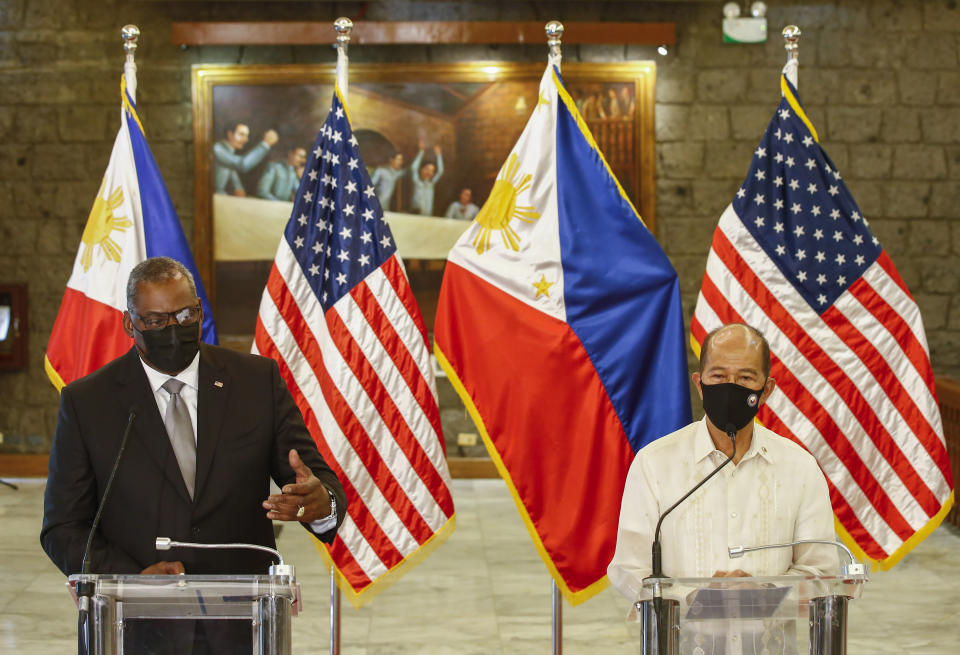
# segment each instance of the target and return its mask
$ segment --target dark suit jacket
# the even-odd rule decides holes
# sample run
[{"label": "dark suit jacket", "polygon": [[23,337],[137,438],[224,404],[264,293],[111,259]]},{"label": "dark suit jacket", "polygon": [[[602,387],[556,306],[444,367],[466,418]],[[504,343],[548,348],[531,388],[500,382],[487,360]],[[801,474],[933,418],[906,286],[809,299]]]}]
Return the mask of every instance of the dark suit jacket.
[{"label": "dark suit jacket", "polygon": [[[288,462],[288,450],[295,447],[303,461],[336,497],[338,525],[342,522],[347,504],[341,483],[322,459],[273,360],[203,344],[200,349],[195,499],[189,497],[147,378],[135,348],[95,372],[62,389],[58,422],[50,456],[41,542],[46,553],[66,575],[80,572],[85,542],[115,459],[131,406],[139,409],[89,556],[92,573],[135,573],[160,560],[182,560],[187,573],[228,574],[265,574],[272,559],[268,554],[254,551],[178,549],[165,552],[155,551],[155,537],[166,536],[175,540],[212,543],[245,542],[275,547],[272,525],[260,503],[269,495],[270,476],[281,486],[296,481]],[[316,536],[331,543],[336,530]]]}]

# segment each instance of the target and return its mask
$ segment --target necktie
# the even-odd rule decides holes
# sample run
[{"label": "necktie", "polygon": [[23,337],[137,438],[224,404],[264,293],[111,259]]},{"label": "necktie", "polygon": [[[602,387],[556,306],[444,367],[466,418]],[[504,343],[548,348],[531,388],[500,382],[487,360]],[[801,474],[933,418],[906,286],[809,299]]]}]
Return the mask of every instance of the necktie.
[{"label": "necktie", "polygon": [[185,383],[171,377],[162,386],[170,395],[164,419],[164,424],[189,494],[192,500],[194,494],[196,467],[196,445],[192,425],[186,404],[179,394]]}]

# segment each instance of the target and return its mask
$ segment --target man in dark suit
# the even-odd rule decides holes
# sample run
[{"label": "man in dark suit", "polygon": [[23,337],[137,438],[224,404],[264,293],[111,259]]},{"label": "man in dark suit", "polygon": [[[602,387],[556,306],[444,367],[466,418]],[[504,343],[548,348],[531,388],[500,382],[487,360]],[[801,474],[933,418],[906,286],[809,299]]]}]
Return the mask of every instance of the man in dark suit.
[{"label": "man in dark suit", "polygon": [[[89,554],[91,573],[197,574],[266,573],[272,556],[252,550],[181,550],[177,561],[164,561],[155,548],[155,537],[166,536],[179,541],[214,543],[243,542],[276,547],[271,520],[298,521],[323,541],[332,542],[347,507],[342,484],[321,457],[273,360],[199,343],[202,313],[192,276],[180,263],[165,257],[144,260],[130,274],[123,325],[135,346],[125,355],[63,389],[49,465],[41,542],[50,559],[67,575],[80,572],[85,543],[131,412],[135,412],[130,435]],[[283,493],[269,495],[269,481],[272,476]]]}]

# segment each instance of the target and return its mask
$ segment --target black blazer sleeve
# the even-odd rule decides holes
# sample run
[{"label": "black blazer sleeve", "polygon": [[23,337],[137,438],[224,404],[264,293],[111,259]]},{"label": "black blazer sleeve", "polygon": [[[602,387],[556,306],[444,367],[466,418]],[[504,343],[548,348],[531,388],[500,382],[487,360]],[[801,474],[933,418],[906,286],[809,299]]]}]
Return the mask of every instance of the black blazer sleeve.
[{"label": "black blazer sleeve", "polygon": [[[273,394],[275,447],[272,468],[272,477],[279,487],[295,482],[295,474],[289,465],[288,453],[290,449],[296,449],[302,461],[312,470],[314,474],[336,497],[337,520],[335,528],[316,535],[323,542],[330,543],[334,540],[336,533],[346,514],[347,500],[343,487],[337,476],[324,460],[305,425],[301,414],[280,373],[276,361],[270,360]],[[310,526],[303,524],[308,530]]]},{"label": "black blazer sleeve", "polygon": [[[44,516],[40,538],[43,549],[59,569],[66,575],[80,572],[85,545],[103,489],[98,489],[93,462],[82,432],[69,385],[61,393],[58,421],[49,460],[48,480],[44,500]],[[142,569],[130,555],[96,534],[91,545],[90,570],[96,572],[109,571],[115,573],[139,573]],[[110,467],[114,460],[110,457]]]}]

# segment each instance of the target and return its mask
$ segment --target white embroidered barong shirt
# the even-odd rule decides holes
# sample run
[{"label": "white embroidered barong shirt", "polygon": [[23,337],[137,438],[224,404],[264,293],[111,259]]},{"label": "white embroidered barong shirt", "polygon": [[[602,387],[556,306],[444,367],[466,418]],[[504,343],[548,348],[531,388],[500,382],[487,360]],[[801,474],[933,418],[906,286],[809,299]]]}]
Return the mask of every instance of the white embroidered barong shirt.
[{"label": "white embroidered barong shirt", "polygon": [[[804,539],[835,539],[833,515],[826,480],[814,458],[800,446],[755,423],[749,450],[735,467],[733,461],[664,519],[661,538],[664,575],[671,577],[710,577],[717,571],[741,569],[754,576],[771,576],[791,574],[833,575],[839,572],[839,561],[835,546],[809,545],[753,552],[736,559],[729,558],[728,547],[774,544]],[[634,601],[641,593],[643,579],[652,573],[651,550],[653,535],[659,515],[727,458],[712,444],[705,418],[657,440],[640,450],[628,472],[622,501],[615,554],[608,568],[608,577],[615,588]]]}]

